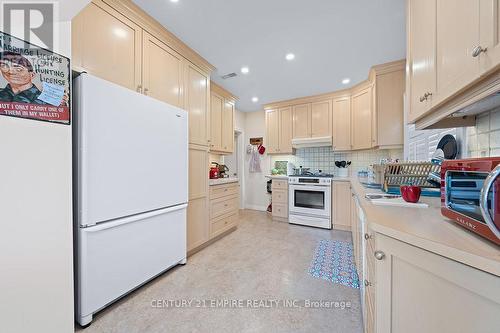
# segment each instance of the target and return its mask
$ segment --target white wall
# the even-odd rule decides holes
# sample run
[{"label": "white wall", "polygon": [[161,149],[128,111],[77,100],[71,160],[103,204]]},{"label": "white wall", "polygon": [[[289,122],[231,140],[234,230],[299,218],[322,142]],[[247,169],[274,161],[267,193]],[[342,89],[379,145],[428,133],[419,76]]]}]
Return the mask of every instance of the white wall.
[{"label": "white wall", "polygon": [[[34,332],[67,333],[73,331],[73,262],[72,233],[72,155],[71,126],[47,123],[32,120],[0,117],[0,176],[0,261],[1,265],[0,282],[0,332]],[[60,15],[65,20],[59,23],[59,40],[54,44],[58,47],[54,51],[70,57],[71,50],[70,19],[90,0],[61,0]]]},{"label": "white wall", "polygon": [[[266,210],[270,200],[270,195],[267,194],[266,185],[267,179],[264,177],[270,173],[270,158],[267,154],[261,155],[261,173],[249,173],[249,164],[250,156],[245,152],[244,174],[245,180],[245,208],[257,210]],[[249,139],[252,137],[265,137],[265,115],[264,111],[244,113],[245,123],[244,137],[245,147],[249,144]],[[264,138],[264,147],[266,141]]]}]

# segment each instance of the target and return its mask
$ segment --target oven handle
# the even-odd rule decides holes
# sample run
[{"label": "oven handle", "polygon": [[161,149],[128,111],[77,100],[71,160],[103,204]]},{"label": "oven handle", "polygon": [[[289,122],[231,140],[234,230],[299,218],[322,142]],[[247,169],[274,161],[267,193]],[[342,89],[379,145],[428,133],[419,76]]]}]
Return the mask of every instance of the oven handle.
[{"label": "oven handle", "polygon": [[[480,197],[480,209],[484,219],[487,225],[491,230],[496,237],[500,239],[500,230],[496,226],[490,215],[488,208],[488,204],[487,200],[488,194],[493,184],[497,178],[500,174],[500,165],[497,165],[493,170],[487,177],[481,190]],[[494,203],[491,204],[494,205]]]}]

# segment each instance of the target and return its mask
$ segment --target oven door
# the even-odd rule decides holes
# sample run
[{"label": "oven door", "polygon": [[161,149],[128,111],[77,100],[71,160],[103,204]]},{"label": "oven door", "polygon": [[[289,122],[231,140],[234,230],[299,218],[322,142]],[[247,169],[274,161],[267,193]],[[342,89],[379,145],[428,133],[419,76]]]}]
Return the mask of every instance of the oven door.
[{"label": "oven door", "polygon": [[327,186],[315,185],[316,186],[295,184],[289,186],[289,210],[290,214],[295,214],[309,216],[314,216],[330,218],[331,212],[331,187]]}]

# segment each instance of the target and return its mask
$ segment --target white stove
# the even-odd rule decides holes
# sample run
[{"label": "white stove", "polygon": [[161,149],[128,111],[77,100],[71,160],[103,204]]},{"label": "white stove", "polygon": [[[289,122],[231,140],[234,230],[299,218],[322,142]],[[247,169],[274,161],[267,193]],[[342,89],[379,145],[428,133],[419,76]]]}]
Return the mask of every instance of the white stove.
[{"label": "white stove", "polygon": [[289,177],[289,223],[328,229],[332,229],[331,208],[332,187],[331,186],[333,175],[319,173],[315,174],[309,173],[304,175]]}]

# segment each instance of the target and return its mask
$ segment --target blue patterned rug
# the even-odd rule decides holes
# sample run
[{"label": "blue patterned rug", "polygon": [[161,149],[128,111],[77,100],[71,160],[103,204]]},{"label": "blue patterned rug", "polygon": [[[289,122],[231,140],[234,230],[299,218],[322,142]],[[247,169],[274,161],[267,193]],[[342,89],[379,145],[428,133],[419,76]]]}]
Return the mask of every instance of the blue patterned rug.
[{"label": "blue patterned rug", "polygon": [[328,240],[319,240],[314,257],[309,270],[309,274],[315,277],[324,279],[336,283],[358,289],[359,287],[359,280],[353,258],[353,248],[352,244],[348,242]]}]

